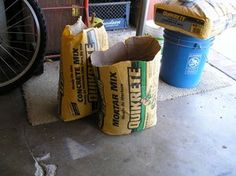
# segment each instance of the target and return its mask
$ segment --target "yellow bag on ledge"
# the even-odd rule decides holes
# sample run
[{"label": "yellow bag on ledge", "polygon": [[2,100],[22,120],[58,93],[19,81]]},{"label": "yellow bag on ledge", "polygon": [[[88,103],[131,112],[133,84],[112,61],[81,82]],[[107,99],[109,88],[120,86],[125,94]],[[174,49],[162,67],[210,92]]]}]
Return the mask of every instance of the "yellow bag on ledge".
[{"label": "yellow bag on ledge", "polygon": [[236,0],[200,0],[192,1],[188,2],[183,0],[167,0],[161,3],[157,3],[155,6],[155,18],[154,20],[156,24],[167,29],[175,31],[198,38],[205,39],[218,35],[227,29],[236,26]]},{"label": "yellow bag on ledge", "polygon": [[60,72],[59,89],[58,93],[59,109],[59,114],[62,120],[69,121],[85,117],[92,114],[97,111],[98,105],[98,92],[97,85],[95,81],[93,69],[89,60],[90,55],[93,51],[108,50],[108,37],[105,29],[103,25],[86,29],[86,27],[80,19],[78,22],[72,26],[68,25],[64,29],[61,40],[61,55]]}]

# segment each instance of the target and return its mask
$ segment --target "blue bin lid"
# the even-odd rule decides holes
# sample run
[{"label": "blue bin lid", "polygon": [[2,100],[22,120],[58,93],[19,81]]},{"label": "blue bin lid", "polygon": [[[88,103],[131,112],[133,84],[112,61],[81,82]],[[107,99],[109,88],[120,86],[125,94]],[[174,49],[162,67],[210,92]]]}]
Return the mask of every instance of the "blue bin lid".
[{"label": "blue bin lid", "polygon": [[206,48],[211,46],[214,40],[214,37],[213,37],[206,39],[201,39],[186,35],[179,32],[177,32],[165,29],[164,32],[164,37],[165,39],[175,43],[176,44],[182,45],[186,47],[196,48],[197,47],[202,48]]}]

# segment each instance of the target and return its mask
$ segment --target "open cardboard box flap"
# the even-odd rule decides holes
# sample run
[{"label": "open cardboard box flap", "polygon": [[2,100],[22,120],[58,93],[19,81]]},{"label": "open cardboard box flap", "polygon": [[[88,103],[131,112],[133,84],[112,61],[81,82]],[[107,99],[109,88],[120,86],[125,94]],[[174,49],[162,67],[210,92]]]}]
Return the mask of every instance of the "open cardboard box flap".
[{"label": "open cardboard box flap", "polygon": [[126,40],[125,43],[121,42],[118,43],[113,46],[109,49],[105,51],[96,51],[92,53],[91,58],[92,65],[95,66],[99,67],[103,66],[110,65],[123,61],[150,61],[154,59],[156,55],[160,50],[161,48],[157,40],[149,36],[144,36],[146,37],[132,37]]}]

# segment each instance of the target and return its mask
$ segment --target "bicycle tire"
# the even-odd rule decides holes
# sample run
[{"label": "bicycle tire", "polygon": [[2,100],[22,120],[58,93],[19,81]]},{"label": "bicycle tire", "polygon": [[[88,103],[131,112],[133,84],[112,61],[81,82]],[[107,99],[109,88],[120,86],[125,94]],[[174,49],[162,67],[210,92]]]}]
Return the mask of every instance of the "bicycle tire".
[{"label": "bicycle tire", "polygon": [[40,31],[40,35],[38,39],[39,41],[39,46],[37,46],[37,53],[34,53],[34,57],[31,58],[29,67],[28,64],[26,68],[26,69],[22,71],[20,76],[18,75],[16,75],[17,80],[16,78],[12,79],[14,81],[8,81],[9,83],[0,82],[0,94],[4,94],[9,92],[15,88],[18,87],[24,83],[28,80],[34,75],[35,71],[40,65],[41,64],[42,66],[42,61],[44,57],[45,53],[47,38],[47,33],[44,17],[40,8],[35,0],[22,0],[22,2],[26,3],[32,12],[33,16],[37,22]]}]

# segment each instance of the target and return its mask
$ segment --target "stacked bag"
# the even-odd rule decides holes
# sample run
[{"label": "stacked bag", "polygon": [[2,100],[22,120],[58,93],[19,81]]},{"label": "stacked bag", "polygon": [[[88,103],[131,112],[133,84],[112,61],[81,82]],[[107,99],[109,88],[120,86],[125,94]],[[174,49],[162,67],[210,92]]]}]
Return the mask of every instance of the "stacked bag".
[{"label": "stacked bag", "polygon": [[178,32],[201,39],[206,39],[218,35],[227,29],[236,26],[236,0],[166,0],[165,2],[159,3],[155,5],[155,18],[154,20],[156,24],[165,28],[171,30]]}]

